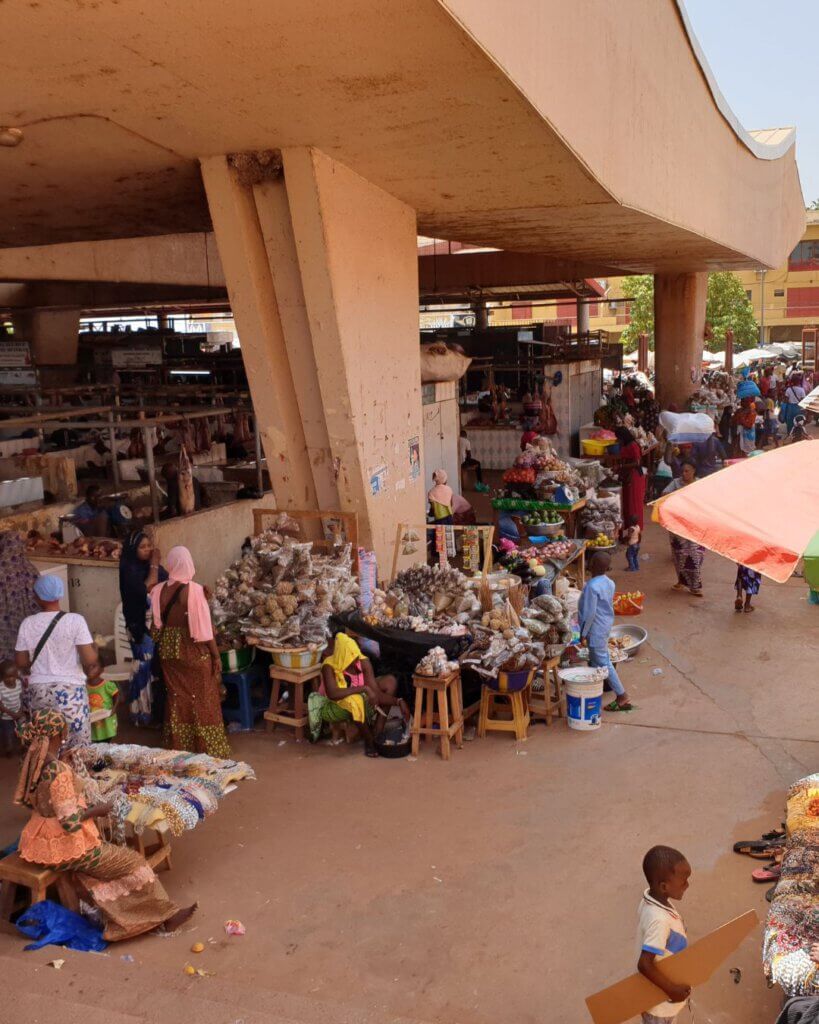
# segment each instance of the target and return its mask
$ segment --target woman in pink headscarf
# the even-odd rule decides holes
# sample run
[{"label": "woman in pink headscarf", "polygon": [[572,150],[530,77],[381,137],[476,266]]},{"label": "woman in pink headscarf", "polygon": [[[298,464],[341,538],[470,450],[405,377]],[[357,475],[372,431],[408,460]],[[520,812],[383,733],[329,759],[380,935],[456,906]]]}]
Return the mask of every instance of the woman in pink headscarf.
[{"label": "woman in pink headscarf", "polygon": [[169,748],[207,754],[219,758],[229,758],[231,754],[223,723],[220,698],[221,678],[220,655],[214,638],[209,608],[203,587],[193,581],[195,569],[190,553],[186,547],[178,546],[171,549],[166,560],[169,581],[155,586],[151,592],[154,637],[161,670],[167,691],[164,743]]}]

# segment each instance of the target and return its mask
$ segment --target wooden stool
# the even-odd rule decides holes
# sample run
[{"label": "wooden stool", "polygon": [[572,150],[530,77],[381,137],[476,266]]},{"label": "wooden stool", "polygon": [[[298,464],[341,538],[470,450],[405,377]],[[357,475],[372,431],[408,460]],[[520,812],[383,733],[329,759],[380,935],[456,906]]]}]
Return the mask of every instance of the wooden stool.
[{"label": "wooden stool", "polygon": [[[508,673],[500,672],[498,678],[499,689],[494,689],[485,684],[482,689],[480,712],[477,733],[478,737],[484,737],[488,731],[514,732],[516,740],[523,740],[527,738],[530,721],[529,702],[529,692],[534,674],[534,668],[528,674],[526,685],[519,689],[508,690]],[[511,717],[495,717],[495,701],[508,701]]]},{"label": "wooden stool", "polygon": [[67,873],[56,871],[49,867],[32,864],[22,859],[16,852],[0,860],[0,882],[2,882],[2,896],[0,896],[0,919],[8,921],[16,908],[16,890],[18,886],[29,890],[29,898],[24,907],[46,899],[48,888],[55,884],[61,902],[66,908],[76,912],[79,908],[78,896]]},{"label": "wooden stool", "polygon": [[[559,656],[544,661],[541,666],[543,677],[544,689],[542,693],[530,690],[529,697],[529,708],[532,718],[542,718],[546,721],[547,725],[551,724],[553,713],[562,718],[562,707],[563,701],[562,682],[558,674]],[[552,685],[554,689],[554,698],[552,694]]]},{"label": "wooden stool", "polygon": [[129,846],[144,856],[149,865],[155,872],[171,869],[171,844],[169,836],[169,826],[166,820],[159,820],[154,826],[150,826],[144,831],[152,831],[156,834],[157,842],[153,844],[146,843],[144,833],[138,834],[133,831],[133,826],[127,823],[126,828],[126,841]]},{"label": "wooden stool", "polygon": [[[444,760],[452,758],[450,741],[453,736],[458,749],[462,748],[464,721],[460,669],[456,669],[445,676],[433,676],[413,675],[413,684],[415,691],[414,713],[411,732],[413,756],[418,756],[421,736],[439,738],[441,755]],[[436,694],[438,708],[437,715],[435,711]],[[421,725],[425,715],[425,726]],[[450,721],[450,701],[452,712]]]},{"label": "wooden stool", "polygon": [[[294,729],[297,740],[303,739],[308,721],[304,691],[305,685],[310,685],[321,677],[321,664],[309,668],[293,669],[271,665],[270,672],[272,686],[269,710],[264,712],[264,717],[267,731],[273,731],[278,723]],[[293,707],[281,709],[279,704],[282,687],[285,683],[289,685],[292,696]]]}]

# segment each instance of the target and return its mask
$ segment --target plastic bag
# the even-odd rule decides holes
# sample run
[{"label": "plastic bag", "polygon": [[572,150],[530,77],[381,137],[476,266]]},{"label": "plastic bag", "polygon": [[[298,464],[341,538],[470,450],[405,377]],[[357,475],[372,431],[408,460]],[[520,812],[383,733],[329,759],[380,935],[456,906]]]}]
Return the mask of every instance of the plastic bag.
[{"label": "plastic bag", "polygon": [[106,949],[108,944],[102,937],[101,931],[90,924],[81,916],[51,901],[47,900],[34,904],[18,918],[16,925],[19,931],[36,941],[25,946],[25,950],[37,950],[48,944],[62,945],[77,951],[91,951],[100,952]]}]

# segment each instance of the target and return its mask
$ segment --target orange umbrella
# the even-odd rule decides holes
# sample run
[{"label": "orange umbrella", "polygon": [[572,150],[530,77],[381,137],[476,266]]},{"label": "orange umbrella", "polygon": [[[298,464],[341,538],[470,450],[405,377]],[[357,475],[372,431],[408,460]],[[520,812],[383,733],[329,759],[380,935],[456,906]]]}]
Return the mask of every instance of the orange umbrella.
[{"label": "orange umbrella", "polygon": [[670,494],[656,502],[656,518],[667,530],[752,569],[778,582],[786,582],[819,529],[819,443],[802,441],[744,460]]}]

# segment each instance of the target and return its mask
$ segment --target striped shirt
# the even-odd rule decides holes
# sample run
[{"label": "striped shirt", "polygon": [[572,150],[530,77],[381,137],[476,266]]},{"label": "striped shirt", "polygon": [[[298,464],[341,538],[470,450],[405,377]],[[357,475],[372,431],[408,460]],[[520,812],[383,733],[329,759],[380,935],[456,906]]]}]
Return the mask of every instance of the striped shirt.
[{"label": "striped shirt", "polygon": [[[674,908],[663,904],[653,898],[646,888],[638,908],[638,944],[637,957],[643,951],[654,954],[658,961],[683,950],[687,947],[687,937],[685,927],[681,917]],[[666,1001],[646,1011],[652,1016],[664,1018],[674,1018],[686,1004]]]},{"label": "striped shirt", "polygon": [[[22,693],[22,684],[18,677],[12,686],[7,686],[4,682],[0,687],[0,704],[9,711],[15,714],[19,713],[21,709]],[[3,720],[10,720],[10,715],[3,713],[0,716]]]}]

